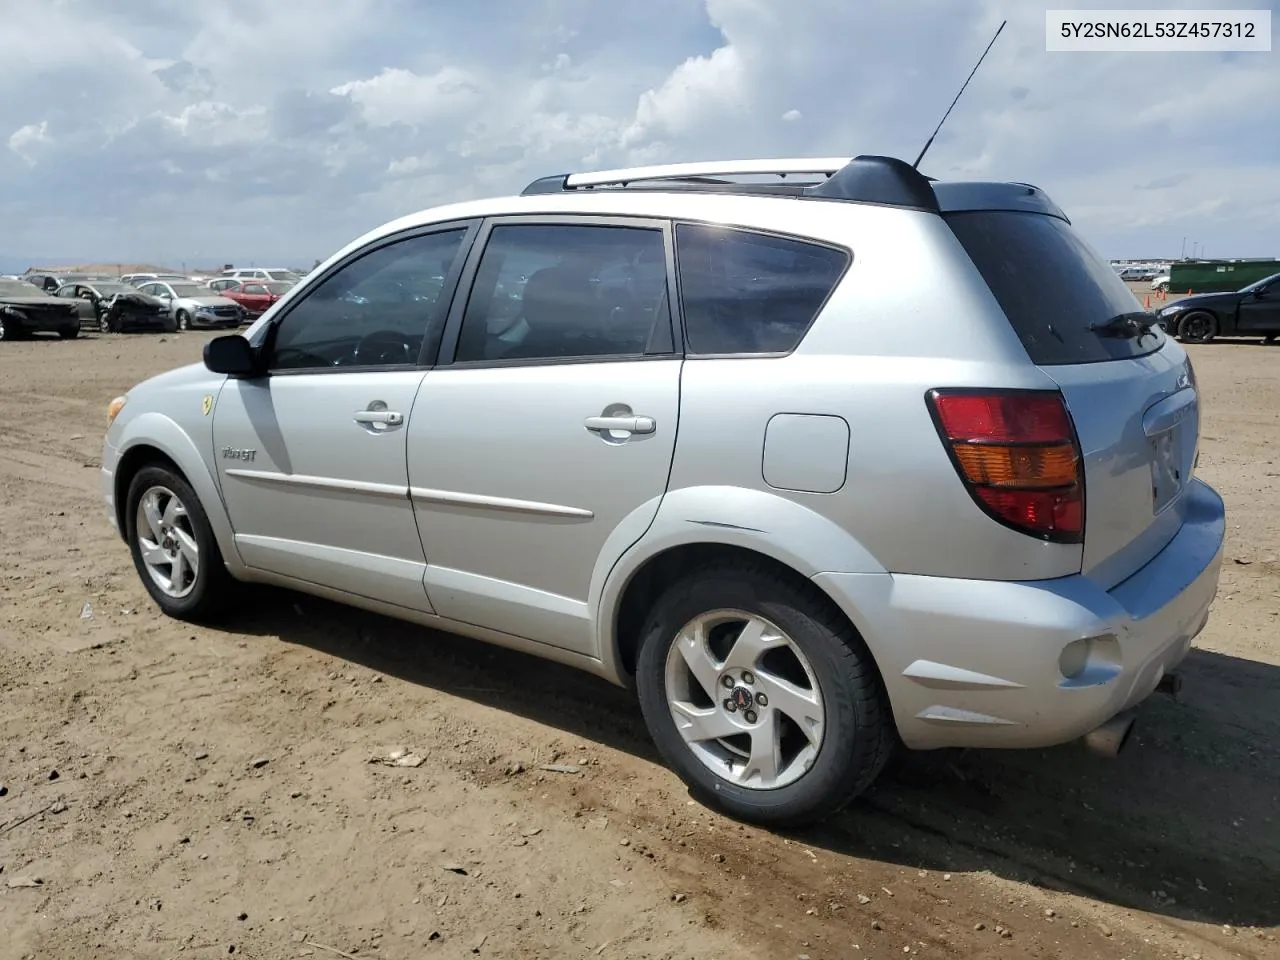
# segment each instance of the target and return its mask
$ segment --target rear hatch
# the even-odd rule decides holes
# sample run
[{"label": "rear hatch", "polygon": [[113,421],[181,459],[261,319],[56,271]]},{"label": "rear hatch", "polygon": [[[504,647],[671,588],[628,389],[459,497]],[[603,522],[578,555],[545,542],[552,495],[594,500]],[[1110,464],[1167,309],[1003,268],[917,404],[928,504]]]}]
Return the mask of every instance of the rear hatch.
[{"label": "rear hatch", "polygon": [[1193,374],[1184,350],[1155,325],[1140,329],[1153,320],[1115,272],[1064,220],[1041,213],[984,210],[947,213],[947,221],[990,288],[1031,359],[1061,390],[1078,434],[1085,474],[1083,573],[1108,589],[1142,567],[1175,536],[1183,522],[1185,493],[1193,471],[1199,435],[1199,412]]}]

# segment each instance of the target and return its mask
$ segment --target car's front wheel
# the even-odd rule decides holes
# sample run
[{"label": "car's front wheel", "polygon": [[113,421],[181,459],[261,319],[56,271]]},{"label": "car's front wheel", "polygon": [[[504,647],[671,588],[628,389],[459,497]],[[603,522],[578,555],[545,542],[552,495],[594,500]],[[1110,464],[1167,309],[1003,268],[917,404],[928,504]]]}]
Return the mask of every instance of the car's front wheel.
[{"label": "car's front wheel", "polygon": [[1218,333],[1218,322],[1212,314],[1202,311],[1194,311],[1183,317],[1178,326],[1178,338],[1184,342],[1195,343],[1206,343],[1214,339]]},{"label": "car's front wheel", "polygon": [[187,331],[191,329],[191,318],[189,313],[185,310],[178,310],[176,316],[176,329],[182,331]]},{"label": "car's front wheel", "polygon": [[183,477],[167,466],[151,465],[140,470],[130,483],[125,513],[127,539],[138,574],[153,599],[167,615],[184,620],[207,620],[225,612],[227,594],[233,582],[226,569],[207,516],[196,494]]},{"label": "car's front wheel", "polygon": [[856,631],[815,588],[761,565],[745,563],[704,570],[670,588],[655,605],[646,624],[637,667],[637,685],[644,717],[661,755],[698,798],[729,816],[767,826],[799,826],[834,814],[870,785],[883,767],[895,741],[891,716],[872,657]]},{"label": "car's front wheel", "polygon": [[61,328],[57,332],[62,339],[73,339],[78,337],[80,328],[78,322],[74,325],[68,325]]}]

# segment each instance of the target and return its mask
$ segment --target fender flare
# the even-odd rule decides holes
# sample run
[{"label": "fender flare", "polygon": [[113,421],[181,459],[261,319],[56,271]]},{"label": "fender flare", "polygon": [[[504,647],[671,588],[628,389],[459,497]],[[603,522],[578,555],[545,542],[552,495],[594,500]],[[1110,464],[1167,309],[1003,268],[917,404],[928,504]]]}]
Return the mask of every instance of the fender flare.
[{"label": "fender flare", "polygon": [[[207,516],[225,563],[233,574],[245,569],[235,544],[234,531],[219,489],[206,461],[189,435],[173,420],[162,413],[147,411],[132,419],[125,426],[117,448],[116,467],[131,451],[140,447],[152,447],[175,463],[195,492]],[[116,486],[118,515],[122,516],[123,506],[120,500],[119,476],[112,479]]]},{"label": "fender flare", "polygon": [[639,532],[640,515],[652,512],[652,501],[626,517],[606,543],[590,587],[588,605],[596,635],[596,651],[604,675],[616,683],[625,683],[615,624],[619,605],[634,576],[653,558],[676,547],[699,545],[736,546],[769,557],[809,578],[825,573],[887,574],[883,566],[845,529],[797,500],[777,493],[727,486],[689,487],[664,495],[648,528]]}]

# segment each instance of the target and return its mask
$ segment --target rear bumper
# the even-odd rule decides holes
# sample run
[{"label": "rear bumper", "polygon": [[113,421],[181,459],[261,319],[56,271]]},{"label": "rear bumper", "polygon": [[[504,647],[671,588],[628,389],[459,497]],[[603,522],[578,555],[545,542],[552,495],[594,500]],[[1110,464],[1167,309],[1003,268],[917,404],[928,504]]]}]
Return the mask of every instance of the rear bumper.
[{"label": "rear bumper", "polygon": [[1005,582],[894,575],[818,574],[814,579],[849,613],[877,659],[904,744],[917,750],[944,747],[1039,747],[1073,740],[1152,694],[1162,677],[1176,667],[1205,623],[1218,587],[1226,516],[1221,498],[1207,485],[1195,480],[1189,492],[1185,523],[1171,542],[1141,569],[1108,592],[1081,575],[1045,581]]}]

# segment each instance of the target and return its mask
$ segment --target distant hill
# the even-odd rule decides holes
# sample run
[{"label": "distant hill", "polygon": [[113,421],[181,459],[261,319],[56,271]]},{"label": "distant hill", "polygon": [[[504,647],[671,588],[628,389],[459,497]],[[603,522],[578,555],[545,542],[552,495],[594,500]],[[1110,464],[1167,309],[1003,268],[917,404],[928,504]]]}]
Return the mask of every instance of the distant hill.
[{"label": "distant hill", "polygon": [[182,275],[215,275],[221,272],[221,265],[209,268],[194,268],[185,272],[179,269],[155,264],[134,262],[126,263],[32,264],[29,270],[53,273],[75,273],[96,274],[106,276],[117,276],[133,273],[162,273]]}]

